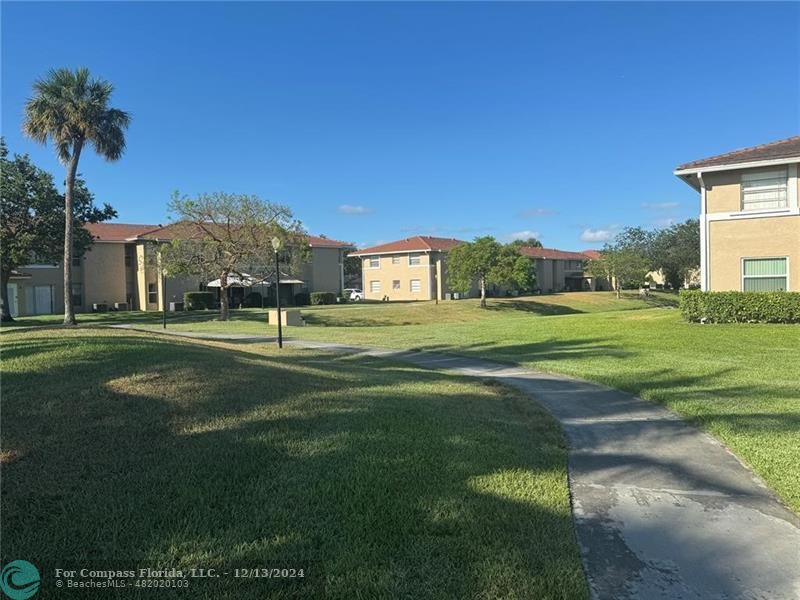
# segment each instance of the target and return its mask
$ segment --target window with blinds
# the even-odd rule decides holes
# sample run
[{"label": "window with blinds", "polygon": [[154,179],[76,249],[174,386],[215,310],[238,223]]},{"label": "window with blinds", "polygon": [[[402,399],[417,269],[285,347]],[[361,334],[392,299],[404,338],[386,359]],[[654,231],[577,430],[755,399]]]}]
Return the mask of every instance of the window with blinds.
[{"label": "window with blinds", "polygon": [[377,293],[381,291],[381,282],[378,280],[374,280],[370,281],[370,292],[375,293]]},{"label": "window with blinds", "polygon": [[410,291],[416,293],[420,292],[421,290],[421,280],[417,279],[414,279],[410,280]]},{"label": "window with blinds", "polygon": [[742,200],[742,210],[758,210],[784,208],[788,207],[788,172],[785,168],[751,173],[744,173],[741,180]]},{"label": "window with blinds", "polygon": [[743,291],[763,292],[784,291],[788,290],[788,271],[787,258],[757,258],[757,259],[743,259]]}]

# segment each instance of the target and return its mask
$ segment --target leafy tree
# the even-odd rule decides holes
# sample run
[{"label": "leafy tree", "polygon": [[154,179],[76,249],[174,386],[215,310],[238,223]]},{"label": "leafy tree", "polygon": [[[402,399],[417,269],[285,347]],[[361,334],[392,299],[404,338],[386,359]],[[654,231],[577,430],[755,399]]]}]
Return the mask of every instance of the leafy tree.
[{"label": "leafy tree", "polygon": [[[8,284],[12,271],[22,265],[30,263],[34,254],[37,260],[55,262],[64,244],[64,197],[58,192],[50,174],[32,164],[27,155],[15,155],[10,161],[4,140],[0,139],[0,270],[0,291],[2,295],[2,321],[11,321]],[[100,208],[94,206],[94,198],[81,179],[77,177],[74,192],[73,228],[75,232],[73,243],[73,256],[81,257],[92,242],[91,234],[81,226],[85,222],[95,223],[116,217],[116,211],[107,204]]]},{"label": "leafy tree", "polygon": [[655,269],[654,250],[654,244],[656,237],[656,232],[639,227],[626,227],[621,232],[616,235],[613,244],[614,249],[629,251],[630,255],[637,255],[646,259],[649,265],[648,271]]},{"label": "leafy tree", "polygon": [[520,239],[512,241],[510,245],[514,247],[536,247],[540,248],[543,247],[542,243],[537,239],[533,237],[530,237],[526,239]]},{"label": "leafy tree", "polygon": [[35,141],[45,144],[49,138],[56,149],[59,160],[66,166],[63,249],[64,271],[65,325],[76,324],[71,292],[71,266],[72,260],[74,211],[77,170],[82,150],[89,143],[99,155],[110,162],[120,158],[125,148],[124,132],[130,121],[130,114],[108,106],[114,87],[105,80],[91,78],[89,71],[85,67],[74,70],[63,68],[51,70],[46,78],[38,80],[33,85],[33,96],[26,102],[23,131]]},{"label": "leafy tree", "polygon": [[345,285],[351,285],[353,281],[358,281],[358,287],[361,287],[362,271],[361,258],[354,256],[345,256],[343,264]]},{"label": "leafy tree", "polygon": [[692,273],[698,269],[700,264],[700,229],[699,220],[691,219],[682,223],[678,223],[660,231],[656,234],[653,245],[654,267],[662,272],[667,283],[674,289],[678,289],[691,278]]},{"label": "leafy tree", "polygon": [[171,275],[190,275],[220,279],[221,320],[229,320],[228,290],[234,277],[242,278],[250,275],[255,281],[272,281],[275,275],[272,239],[277,236],[282,242],[282,265],[296,273],[301,263],[308,259],[308,242],[300,223],[294,219],[288,207],[262,200],[256,196],[222,193],[200,194],[194,199],[175,192],[168,207],[177,220],[170,227],[172,240],[159,248],[162,267]]},{"label": "leafy tree", "polygon": [[650,267],[650,260],[634,248],[621,246],[606,245],[601,252],[600,258],[589,262],[588,267],[589,272],[595,277],[604,277],[613,285],[618,299],[621,297],[621,290],[626,287],[643,284]]},{"label": "leafy tree", "polygon": [[466,293],[472,286],[473,281],[477,279],[480,287],[480,307],[486,309],[486,289],[489,284],[513,284],[523,289],[530,289],[535,285],[534,263],[530,258],[520,254],[518,247],[511,244],[504,246],[490,236],[478,237],[472,242],[462,243],[450,250],[448,254],[448,283],[451,288]]}]

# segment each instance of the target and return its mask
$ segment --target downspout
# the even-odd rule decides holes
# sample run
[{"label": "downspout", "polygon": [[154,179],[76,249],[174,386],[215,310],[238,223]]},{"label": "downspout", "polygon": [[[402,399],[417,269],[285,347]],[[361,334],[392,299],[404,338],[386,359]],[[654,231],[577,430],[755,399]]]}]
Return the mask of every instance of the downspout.
[{"label": "downspout", "polygon": [[697,177],[700,183],[701,201],[700,226],[701,262],[701,290],[708,291],[710,286],[709,261],[709,245],[707,207],[707,194],[702,172],[698,172]]}]

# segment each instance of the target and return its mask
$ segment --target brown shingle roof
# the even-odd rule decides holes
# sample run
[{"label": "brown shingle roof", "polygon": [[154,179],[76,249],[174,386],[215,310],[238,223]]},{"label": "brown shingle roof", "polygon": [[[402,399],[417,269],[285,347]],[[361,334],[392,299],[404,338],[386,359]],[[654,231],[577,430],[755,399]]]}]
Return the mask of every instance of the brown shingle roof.
[{"label": "brown shingle roof", "polygon": [[160,227],[159,225],[136,224],[114,223],[87,223],[83,226],[92,236],[97,241],[123,241],[134,238]]},{"label": "brown shingle roof", "polygon": [[577,252],[565,251],[555,249],[536,247],[524,246],[519,248],[519,252],[524,255],[533,258],[538,258],[554,260],[574,260],[583,261],[588,260],[589,257],[585,254]]},{"label": "brown shingle roof", "polygon": [[353,248],[354,244],[318,236],[308,235],[309,247],[338,248]]},{"label": "brown shingle roof", "polygon": [[736,164],[796,157],[800,160],[800,136],[794,136],[782,140],[736,150],[722,154],[686,163],[677,167],[678,171],[697,168]]},{"label": "brown shingle roof", "polygon": [[408,238],[366,248],[357,251],[350,254],[350,256],[359,256],[390,253],[415,252],[436,251],[447,251],[464,242],[453,238],[442,238],[427,236],[413,236]]}]

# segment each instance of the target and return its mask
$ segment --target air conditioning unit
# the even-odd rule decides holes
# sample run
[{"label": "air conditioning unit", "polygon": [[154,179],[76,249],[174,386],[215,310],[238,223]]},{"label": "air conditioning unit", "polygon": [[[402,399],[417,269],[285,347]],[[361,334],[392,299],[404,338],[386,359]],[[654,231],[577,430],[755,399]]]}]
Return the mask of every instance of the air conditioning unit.
[{"label": "air conditioning unit", "polygon": [[120,311],[127,311],[129,310],[129,306],[127,302],[115,302],[114,305],[115,310]]}]

